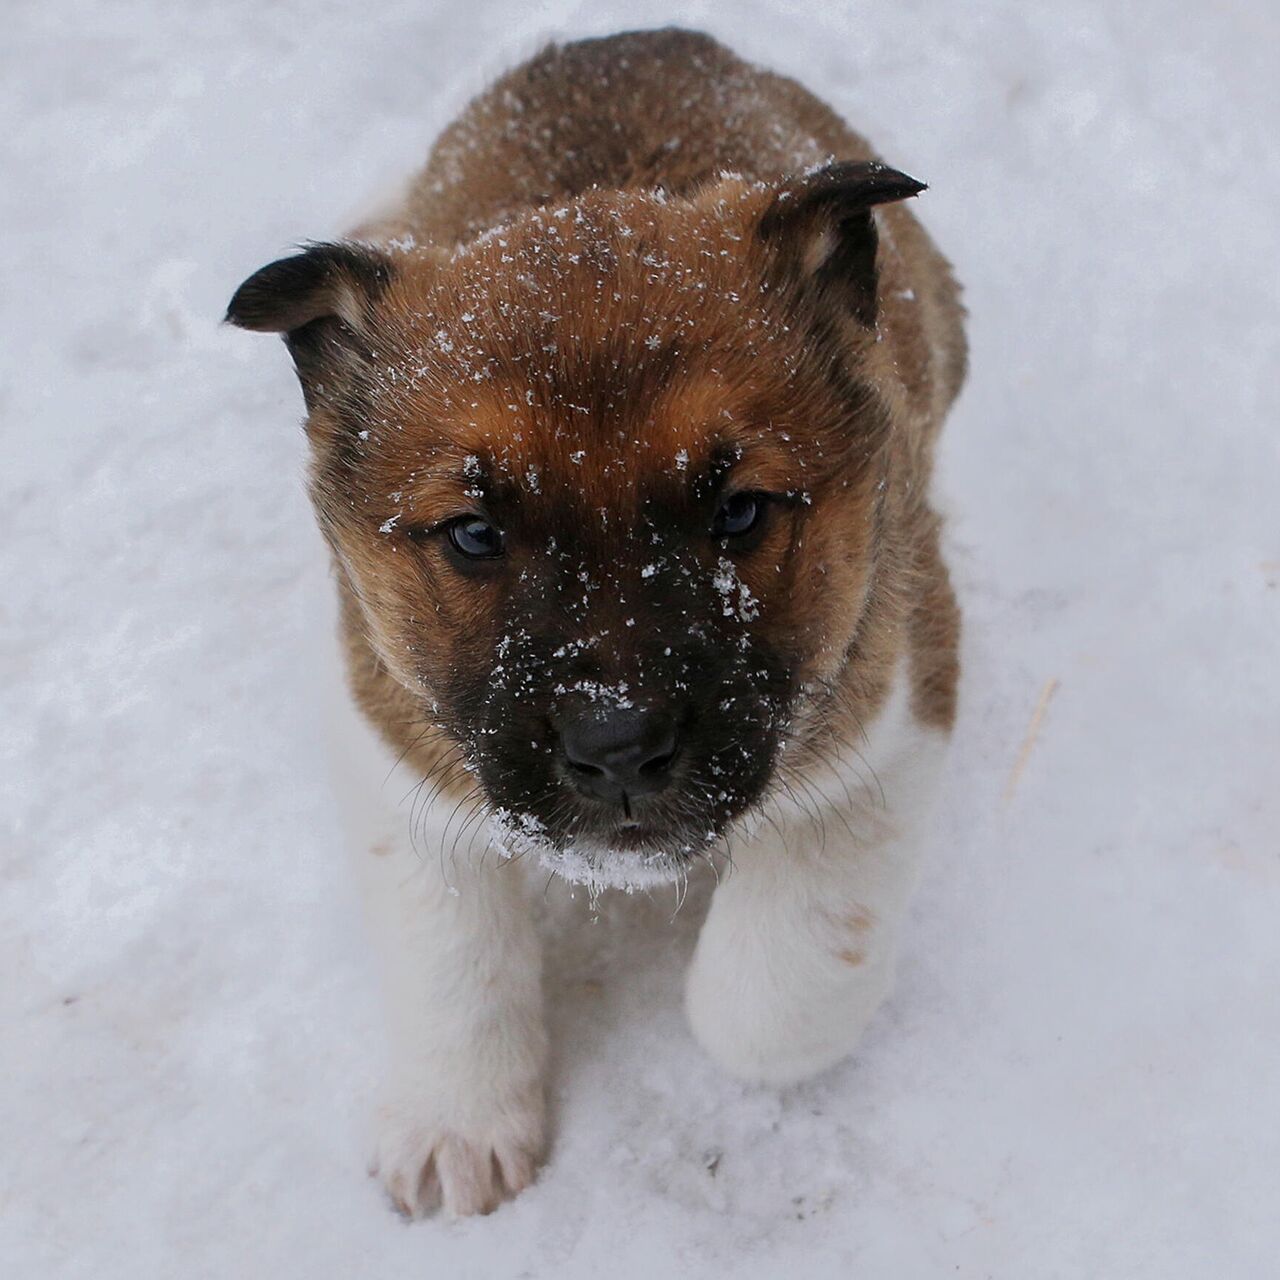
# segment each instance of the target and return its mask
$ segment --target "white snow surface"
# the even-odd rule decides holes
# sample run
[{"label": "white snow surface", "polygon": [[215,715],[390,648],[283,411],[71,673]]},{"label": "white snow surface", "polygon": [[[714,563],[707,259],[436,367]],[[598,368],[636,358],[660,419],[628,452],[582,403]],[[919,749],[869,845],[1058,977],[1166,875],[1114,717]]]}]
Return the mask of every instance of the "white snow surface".
[{"label": "white snow surface", "polygon": [[[0,802],[1,878],[0,1259],[11,1277],[485,1277],[1265,1277],[1280,1254],[1280,436],[1278,18],[1270,0],[1215,5],[1003,0],[964,5],[516,3],[9,0],[0,52],[4,342],[0,346]],[[436,131],[490,78],[550,38],[672,22],[708,28],[745,55],[797,76],[873,138],[890,162],[931,183],[918,211],[956,265],[971,309],[972,377],[946,433],[938,482],[965,619],[963,712],[897,988],[853,1061],[784,1092],[732,1083],[701,1057],[681,1020],[680,981],[706,901],[651,895],[547,893],[554,1150],[535,1186],[485,1220],[402,1223],[363,1172],[382,1035],[370,962],[318,738],[317,691],[333,617],[326,559],[302,490],[301,402],[282,344],[218,325],[239,280],[300,240],[336,235],[420,162]],[[1045,687],[1054,690],[1020,770],[1022,746]]]}]

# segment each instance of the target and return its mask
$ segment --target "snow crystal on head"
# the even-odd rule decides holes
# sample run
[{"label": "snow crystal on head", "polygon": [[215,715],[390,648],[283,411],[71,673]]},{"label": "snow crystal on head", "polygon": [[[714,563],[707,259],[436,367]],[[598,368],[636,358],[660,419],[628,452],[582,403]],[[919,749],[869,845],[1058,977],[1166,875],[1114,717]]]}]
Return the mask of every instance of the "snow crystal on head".
[{"label": "snow crystal on head", "polygon": [[726,557],[720,557],[716,574],[712,580],[713,586],[721,595],[723,602],[723,615],[727,617],[737,616],[741,621],[748,622],[755,620],[759,613],[759,602],[746,583],[739,578],[736,564]]},{"label": "snow crystal on head", "polygon": [[533,814],[517,814],[500,807],[490,817],[491,841],[501,857],[511,859],[533,855],[542,867],[570,883],[586,887],[593,898],[605,889],[620,889],[628,893],[649,890],[681,880],[686,870],[684,860],[664,851],[615,850],[598,843],[560,845],[550,838],[543,823]]}]

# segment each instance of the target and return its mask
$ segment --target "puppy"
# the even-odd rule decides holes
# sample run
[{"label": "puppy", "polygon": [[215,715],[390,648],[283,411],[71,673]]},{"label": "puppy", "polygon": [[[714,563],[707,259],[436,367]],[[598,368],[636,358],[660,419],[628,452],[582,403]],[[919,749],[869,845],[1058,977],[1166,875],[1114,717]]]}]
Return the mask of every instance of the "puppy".
[{"label": "puppy", "polygon": [[[544,1149],[544,1057],[538,949],[520,866],[538,864],[597,890],[661,885],[731,850],[695,950],[684,999],[694,1036],[724,1069],[749,1080],[789,1083],[845,1057],[886,993],[931,783],[955,713],[958,617],[928,496],[934,440],[965,375],[963,312],[949,267],[902,201],[922,191],[798,84],[749,65],[703,34],[665,29],[549,47],[501,79],[451,123],[398,207],[353,234],[264,267],[239,287],[227,314],[237,326],[283,334],[305,394],[312,499],[335,564],[351,693],[388,753],[370,795],[396,759],[423,787],[414,825],[394,805],[363,853],[387,978],[395,1066],[381,1118],[377,1169],[401,1211],[484,1212],[530,1183]],[[486,841],[449,844],[450,816],[480,805],[491,823]]]}]

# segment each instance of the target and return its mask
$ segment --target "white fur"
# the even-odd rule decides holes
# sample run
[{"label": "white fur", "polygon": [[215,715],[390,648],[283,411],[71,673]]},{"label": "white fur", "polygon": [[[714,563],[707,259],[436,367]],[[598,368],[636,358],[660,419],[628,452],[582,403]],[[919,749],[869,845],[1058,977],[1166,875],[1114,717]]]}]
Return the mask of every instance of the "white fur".
[{"label": "white fur", "polygon": [[849,1054],[890,987],[898,932],[916,876],[921,824],[927,815],[946,738],[913,717],[905,671],[898,670],[885,706],[869,727],[858,758],[850,757],[839,771],[813,779],[807,803],[789,803],[776,809],[778,830],[764,823],[735,851],[733,869],[716,890],[686,981],[686,1010],[696,1038],[712,1058],[741,1079],[781,1083],[799,1080],[824,1070]]},{"label": "white fur", "polygon": [[544,1069],[546,1050],[540,983],[541,956],[521,866],[503,862],[481,844],[450,851],[445,838],[452,803],[429,810],[409,833],[415,779],[352,711],[344,715],[334,741],[345,813],[364,882],[367,909],[381,961],[389,1019],[391,1063],[378,1128],[374,1166],[397,1208],[413,1217],[440,1203],[456,1215],[485,1212],[532,1181],[544,1144]]}]

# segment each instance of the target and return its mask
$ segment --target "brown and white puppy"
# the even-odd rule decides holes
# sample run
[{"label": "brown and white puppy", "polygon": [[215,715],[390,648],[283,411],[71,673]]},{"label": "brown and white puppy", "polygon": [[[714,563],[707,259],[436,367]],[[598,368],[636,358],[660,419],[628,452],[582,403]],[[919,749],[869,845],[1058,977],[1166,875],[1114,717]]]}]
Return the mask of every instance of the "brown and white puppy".
[{"label": "brown and white puppy", "polygon": [[[887,989],[897,927],[915,874],[915,832],[954,709],[958,618],[928,497],[933,441],[965,374],[962,311],[949,267],[901,201],[921,191],[796,83],[747,65],[705,35],[666,29],[548,48],[500,80],[448,127],[398,208],[354,236],[267,266],[241,285],[228,310],[234,324],[284,334],[306,397],[313,503],[335,559],[351,688],[392,759],[430,790],[416,851],[404,813],[383,822],[368,872],[387,969],[396,1068],[381,1122],[378,1167],[396,1203],[413,1214],[440,1198],[452,1212],[484,1211],[531,1180],[544,1143],[539,951],[514,854],[592,886],[642,887],[677,878],[734,842],[733,870],[717,888],[692,964],[685,1001],[694,1032],[712,1056],[743,1077],[784,1082],[822,1070],[847,1053]],[[473,805],[491,819],[491,842],[449,843],[450,819]]]}]

